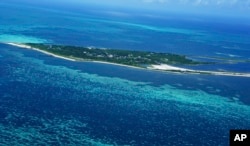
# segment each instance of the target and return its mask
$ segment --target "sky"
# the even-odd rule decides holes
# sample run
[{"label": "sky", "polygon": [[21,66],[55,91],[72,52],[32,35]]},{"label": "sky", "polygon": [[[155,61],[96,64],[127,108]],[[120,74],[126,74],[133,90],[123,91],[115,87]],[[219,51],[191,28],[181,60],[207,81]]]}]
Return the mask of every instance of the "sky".
[{"label": "sky", "polygon": [[[232,16],[250,17],[250,16],[247,15],[250,14],[250,0],[43,0],[42,3],[47,3],[51,4],[52,5],[60,4],[75,5],[79,6],[89,4],[87,5],[92,5],[106,7],[113,7],[127,9],[149,10],[153,11],[166,12],[189,13],[204,14],[208,14]],[[13,1],[22,2],[41,3],[33,0],[8,0],[9,1],[7,2]],[[7,0],[3,0],[3,1],[7,1]]]}]

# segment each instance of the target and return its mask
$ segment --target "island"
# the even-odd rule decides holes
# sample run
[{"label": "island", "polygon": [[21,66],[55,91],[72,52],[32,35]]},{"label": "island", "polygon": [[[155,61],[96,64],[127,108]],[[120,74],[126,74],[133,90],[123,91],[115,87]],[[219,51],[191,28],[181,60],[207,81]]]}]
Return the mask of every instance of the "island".
[{"label": "island", "polygon": [[99,61],[119,64],[137,67],[145,68],[149,65],[156,64],[200,64],[203,62],[197,62],[190,59],[185,58],[187,56],[168,53],[164,53],[150,52],[144,51],[124,50],[99,48],[91,47],[66,46],[62,45],[52,45],[28,43],[25,45],[52,53],[58,55],[73,59],[80,61]]},{"label": "island", "polygon": [[144,69],[173,72],[178,73],[204,74],[214,75],[235,76],[250,77],[250,73],[225,72],[221,71],[211,71],[195,70],[177,67],[174,65],[193,65],[210,64],[215,62],[205,62],[195,61],[186,57],[185,55],[181,55],[169,53],[154,52],[146,51],[125,50],[90,47],[71,46],[65,45],[44,44],[34,43],[26,43],[22,44],[18,43],[7,43],[7,44],[23,48],[35,50],[58,58],[65,59],[71,61],[88,61],[95,62],[112,64],[117,65],[137,68]]}]

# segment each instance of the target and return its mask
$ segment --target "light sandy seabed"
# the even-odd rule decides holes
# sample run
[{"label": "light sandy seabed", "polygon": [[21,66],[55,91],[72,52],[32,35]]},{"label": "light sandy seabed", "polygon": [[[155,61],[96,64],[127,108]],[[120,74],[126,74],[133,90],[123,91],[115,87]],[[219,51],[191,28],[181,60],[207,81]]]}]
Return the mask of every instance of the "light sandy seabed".
[{"label": "light sandy seabed", "polygon": [[[184,68],[176,67],[165,64],[161,64],[159,65],[149,65],[146,69],[162,71],[175,72],[187,73],[200,74],[209,74],[213,75],[230,76],[248,77],[250,77],[250,73],[245,73],[227,72],[223,72],[211,71],[193,70]],[[64,59],[70,61],[78,61],[78,59],[74,59],[66,57],[60,56],[61,55],[56,55],[52,53],[35,48],[24,44],[12,43],[4,43],[6,44],[22,48],[30,49],[33,50],[38,51],[45,54],[62,59]],[[143,68],[126,65],[113,63],[100,61],[90,61],[93,62],[102,63],[106,64],[110,64],[122,66],[135,68],[139,69],[143,69]],[[80,59],[79,59],[80,61],[82,60]],[[84,61],[83,59],[82,61]]]}]

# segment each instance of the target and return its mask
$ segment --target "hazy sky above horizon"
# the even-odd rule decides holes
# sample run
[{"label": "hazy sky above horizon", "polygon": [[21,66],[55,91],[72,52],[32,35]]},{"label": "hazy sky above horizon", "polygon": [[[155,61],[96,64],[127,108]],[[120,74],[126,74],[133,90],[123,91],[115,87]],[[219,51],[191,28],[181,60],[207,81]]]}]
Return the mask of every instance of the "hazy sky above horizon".
[{"label": "hazy sky above horizon", "polygon": [[[171,11],[181,13],[189,13],[208,14],[223,15],[227,15],[247,17],[249,18],[248,13],[250,13],[250,0],[44,0],[41,2],[39,2],[31,0],[18,0],[19,1],[17,2],[23,1],[35,3],[46,3],[57,4],[55,3],[62,4],[68,4],[80,6],[86,4],[104,6],[102,7],[107,7],[107,6],[119,8],[120,7],[127,9],[140,9],[158,11],[163,12],[167,11]],[[17,1],[17,0],[10,0],[13,1]]]}]

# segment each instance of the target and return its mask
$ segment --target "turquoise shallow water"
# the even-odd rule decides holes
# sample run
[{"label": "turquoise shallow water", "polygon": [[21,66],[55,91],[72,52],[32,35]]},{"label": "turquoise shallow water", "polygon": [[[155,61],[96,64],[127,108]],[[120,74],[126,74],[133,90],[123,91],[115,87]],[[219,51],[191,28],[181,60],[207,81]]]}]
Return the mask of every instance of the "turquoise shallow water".
[{"label": "turquoise shallow water", "polygon": [[[234,78],[212,77],[208,79],[216,80],[217,84],[213,81],[207,80],[207,76],[197,76],[159,73],[112,66],[107,65],[103,73],[97,70],[103,65],[91,63],[74,63],[58,59],[35,52],[5,45],[1,45],[1,56],[0,101],[0,112],[1,144],[17,145],[18,144],[29,145],[33,144],[68,145],[110,145],[197,145],[227,145],[229,130],[234,129],[249,128],[250,118],[249,120],[250,109],[249,104],[244,103],[244,95],[239,90],[233,91],[227,95],[222,95],[227,91],[232,90]],[[165,77],[165,80],[157,83],[157,79],[146,81],[148,76],[152,76],[157,77]],[[134,74],[136,73],[141,74],[141,78],[135,77],[126,77],[127,74]],[[249,79],[237,79],[242,84],[247,84]],[[221,80],[229,84],[225,85],[221,85]],[[181,78],[181,80],[175,80],[175,78]],[[189,84],[189,88],[184,84]],[[111,74],[117,74],[117,77]]]},{"label": "turquoise shallow water", "polygon": [[[250,107],[249,78],[202,75],[174,74],[129,68],[110,65],[86,62],[71,62],[55,58],[33,51],[0,44],[0,145],[148,145],[223,145],[228,145],[229,129],[250,129]],[[248,26],[243,24],[219,23],[201,20],[196,21],[173,19],[163,19],[143,17],[120,17],[97,13],[91,10],[72,12],[53,9],[45,9],[41,7],[7,4],[0,3],[0,42],[19,42],[50,43],[124,49],[145,50],[186,54],[193,58],[206,57],[217,57],[229,59],[249,60],[249,38]],[[188,66],[192,68],[215,70],[224,70],[246,72],[250,71],[249,62],[234,64],[221,64],[213,66]]]},{"label": "turquoise shallow water", "polygon": [[[213,58],[212,61],[218,59],[223,63],[208,68],[214,70],[223,70],[239,72],[250,72],[249,61],[249,57],[250,53],[249,48],[249,24],[237,21],[233,21],[228,19],[198,18],[187,16],[185,19],[173,14],[158,18],[133,15],[126,11],[126,16],[118,16],[108,13],[104,10],[97,11],[97,8],[88,7],[84,7],[81,11],[77,11],[72,8],[47,8],[35,6],[0,3],[1,12],[0,29],[0,42],[21,42],[48,43],[72,45],[87,46],[93,46],[105,48],[124,49],[148,51],[165,52],[183,54],[189,57],[201,60],[206,60],[203,58]],[[206,70],[206,66],[200,66],[201,69]],[[235,61],[241,63],[231,63]],[[244,68],[245,65],[249,66]]]}]

